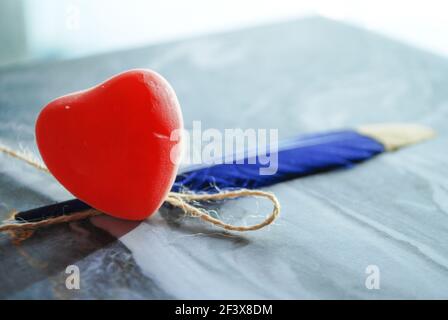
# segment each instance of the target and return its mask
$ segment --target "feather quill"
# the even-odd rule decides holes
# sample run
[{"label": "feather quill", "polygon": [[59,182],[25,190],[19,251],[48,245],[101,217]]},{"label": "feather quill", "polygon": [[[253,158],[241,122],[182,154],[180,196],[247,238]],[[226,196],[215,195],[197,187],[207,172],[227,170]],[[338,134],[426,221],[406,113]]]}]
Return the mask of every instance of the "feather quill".
[{"label": "feather quill", "polygon": [[[239,163],[227,164],[219,164],[191,170],[178,175],[171,190],[177,192],[188,190],[194,192],[207,192],[211,193],[226,189],[245,188],[252,189],[266,187],[281,182],[312,174],[339,168],[349,168],[357,163],[371,158],[383,152],[392,150],[430,138],[435,134],[431,129],[417,125],[392,125],[374,125],[362,127],[355,130],[336,131],[302,136],[291,139],[282,143],[277,152],[276,158],[268,155],[271,159],[278,159],[275,175],[260,175],[260,169],[267,166],[258,156],[251,163],[247,157]],[[78,199],[74,199],[22,212],[15,214],[16,220],[32,222],[88,209],[90,206]]]}]

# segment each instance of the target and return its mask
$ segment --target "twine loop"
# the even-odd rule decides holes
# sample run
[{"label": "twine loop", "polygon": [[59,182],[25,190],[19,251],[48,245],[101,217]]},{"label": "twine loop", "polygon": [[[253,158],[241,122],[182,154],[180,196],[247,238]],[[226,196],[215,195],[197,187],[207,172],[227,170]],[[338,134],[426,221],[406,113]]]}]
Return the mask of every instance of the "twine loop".
[{"label": "twine loop", "polygon": [[[280,212],[280,204],[277,198],[274,194],[260,190],[237,189],[239,190],[226,191],[222,191],[218,193],[208,194],[194,194],[170,192],[165,201],[176,207],[180,208],[186,213],[194,217],[200,218],[202,220],[227,230],[236,231],[251,231],[260,229],[272,223],[278,216]],[[274,206],[272,211],[262,222],[248,226],[237,226],[223,222],[222,220],[212,217],[207,211],[192,205],[188,202],[195,201],[202,201],[217,200],[232,199],[244,197],[248,197],[250,196],[266,198],[272,202]]]}]

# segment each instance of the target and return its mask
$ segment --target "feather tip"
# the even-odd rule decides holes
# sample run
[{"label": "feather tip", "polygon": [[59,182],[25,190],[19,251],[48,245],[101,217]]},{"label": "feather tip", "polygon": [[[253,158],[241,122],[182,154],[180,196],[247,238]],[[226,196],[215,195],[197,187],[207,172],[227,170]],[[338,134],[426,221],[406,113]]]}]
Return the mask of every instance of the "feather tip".
[{"label": "feather tip", "polygon": [[433,138],[435,135],[435,131],[429,127],[417,124],[391,123],[385,124],[373,124],[361,126],[357,128],[357,132],[363,135],[368,136],[382,143],[387,151],[392,151],[410,145],[414,144]]}]

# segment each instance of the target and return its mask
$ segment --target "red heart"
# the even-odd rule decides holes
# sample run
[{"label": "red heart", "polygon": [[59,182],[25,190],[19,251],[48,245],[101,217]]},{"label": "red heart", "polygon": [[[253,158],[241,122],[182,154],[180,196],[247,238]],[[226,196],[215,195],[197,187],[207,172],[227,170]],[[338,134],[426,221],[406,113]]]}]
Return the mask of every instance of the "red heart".
[{"label": "red heart", "polygon": [[41,111],[36,124],[36,135],[38,147],[44,161],[50,171],[62,185],[76,197],[101,211],[116,217],[133,220],[141,220],[149,216],[160,207],[171,187],[177,171],[178,141],[171,141],[170,137],[172,132],[183,128],[181,111],[174,91],[164,78],[151,70],[132,70],[117,75],[95,87],[61,97],[51,102]]}]

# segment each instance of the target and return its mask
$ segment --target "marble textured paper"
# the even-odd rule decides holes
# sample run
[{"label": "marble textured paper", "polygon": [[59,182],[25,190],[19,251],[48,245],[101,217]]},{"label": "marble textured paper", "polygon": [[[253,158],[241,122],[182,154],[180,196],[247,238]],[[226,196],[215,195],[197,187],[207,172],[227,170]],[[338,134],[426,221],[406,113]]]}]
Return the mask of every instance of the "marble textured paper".
[{"label": "marble textured paper", "polygon": [[[91,86],[121,71],[132,68],[151,68],[164,75],[175,88],[182,107],[187,128],[194,120],[201,120],[204,128],[279,128],[280,139],[304,132],[313,132],[377,122],[416,122],[433,127],[439,135],[436,139],[391,153],[384,154],[351,170],[341,170],[286,182],[266,189],[276,193],[282,204],[282,217],[273,225],[260,231],[241,234],[225,232],[182,215],[179,211],[163,208],[152,218],[139,224],[105,217],[42,229],[19,246],[14,245],[6,234],[0,235],[0,298],[343,298],[448,298],[448,160],[446,123],[448,119],[448,60],[358,28],[319,18],[301,20],[81,59],[3,69],[0,73],[0,141],[8,146],[37,154],[34,139],[34,121],[41,107],[55,97]],[[4,155],[0,155],[0,216],[5,219],[12,209],[24,210],[72,197],[50,176]],[[246,199],[227,202],[219,208],[223,217],[229,216],[241,222],[253,222],[271,207],[261,201]],[[81,290],[66,290],[66,266],[76,264],[81,271]],[[380,290],[366,289],[366,267],[374,265],[380,269]]]}]

